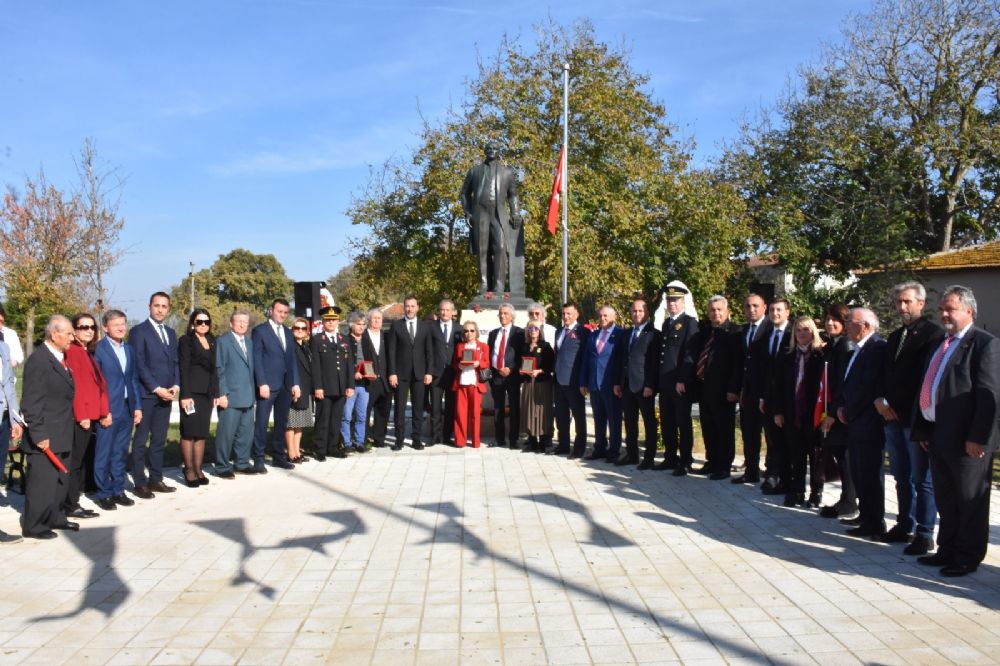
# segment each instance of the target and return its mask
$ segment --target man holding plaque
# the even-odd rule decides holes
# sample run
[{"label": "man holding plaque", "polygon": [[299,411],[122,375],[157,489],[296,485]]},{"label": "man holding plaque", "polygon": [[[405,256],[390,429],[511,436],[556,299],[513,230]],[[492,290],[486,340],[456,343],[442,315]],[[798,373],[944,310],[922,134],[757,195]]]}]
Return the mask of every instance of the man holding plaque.
[{"label": "man holding plaque", "polygon": [[[61,507],[67,494],[69,480],[66,470],[74,438],[74,415],[73,411],[74,383],[64,357],[65,351],[72,341],[73,329],[70,320],[61,315],[52,315],[45,325],[45,342],[26,360],[23,379],[24,384],[21,408],[28,432],[22,447],[31,455],[22,522],[22,533],[24,537],[49,540],[57,536],[53,529],[78,530],[79,524],[68,521]],[[57,468],[61,462],[62,472]]]},{"label": "man holding plaque", "polygon": [[370,430],[370,436],[373,446],[380,448],[384,447],[388,423],[392,392],[388,383],[388,356],[386,336],[382,331],[383,313],[379,308],[372,308],[367,314],[368,326],[363,336],[362,345],[366,376],[370,372],[376,376],[366,379],[366,389],[369,394],[368,411],[372,419],[372,426]]}]

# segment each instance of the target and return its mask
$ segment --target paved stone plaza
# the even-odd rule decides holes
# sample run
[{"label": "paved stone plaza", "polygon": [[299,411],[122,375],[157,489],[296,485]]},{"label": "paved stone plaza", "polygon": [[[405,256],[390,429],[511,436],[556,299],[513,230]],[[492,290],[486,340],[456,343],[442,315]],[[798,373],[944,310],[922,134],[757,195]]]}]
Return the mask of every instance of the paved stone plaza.
[{"label": "paved stone plaza", "polygon": [[[48,542],[27,541],[3,548],[6,576],[0,606],[0,664],[390,664],[873,663],[990,663],[1000,659],[1000,549],[992,545],[988,560],[974,576],[949,580],[901,555],[901,548],[846,537],[836,521],[818,518],[813,511],[790,509],[746,486],[498,449],[461,450],[439,446],[421,452],[380,450],[343,461],[309,462],[294,470],[188,488],[83,522],[83,531]],[[17,532],[17,512],[8,506],[0,510],[0,529]]]}]

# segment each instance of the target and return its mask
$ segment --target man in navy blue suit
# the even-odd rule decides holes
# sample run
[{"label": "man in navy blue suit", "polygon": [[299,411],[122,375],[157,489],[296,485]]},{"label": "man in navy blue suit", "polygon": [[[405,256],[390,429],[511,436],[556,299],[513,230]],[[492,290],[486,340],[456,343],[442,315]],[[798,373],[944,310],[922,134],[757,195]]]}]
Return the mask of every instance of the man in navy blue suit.
[{"label": "man in navy blue suit", "polygon": [[295,465],[288,460],[284,437],[291,403],[300,397],[297,361],[295,355],[295,343],[291,333],[283,324],[290,310],[288,302],[284,299],[278,298],[272,302],[269,320],[255,327],[252,333],[255,381],[257,386],[257,399],[253,447],[254,469],[257,473],[266,473],[264,462],[268,425],[273,407],[274,421],[272,441],[272,465],[285,469],[293,469]]},{"label": "man in navy blue suit", "polygon": [[[586,448],[587,432],[586,401],[580,390],[580,369],[590,330],[578,323],[579,307],[570,300],[562,305],[562,319],[563,325],[556,334],[553,344],[555,352],[555,368],[554,372],[555,384],[555,418],[558,430],[558,445],[547,453],[562,455],[569,454],[569,458],[578,458],[583,456]],[[570,430],[571,420],[575,431],[572,448],[570,448]]]},{"label": "man in navy blue suit", "polygon": [[125,341],[127,329],[127,317],[121,310],[110,310],[103,315],[104,338],[97,344],[94,357],[106,382],[112,424],[107,427],[97,423],[94,468],[94,479],[98,489],[95,501],[104,510],[115,510],[117,505],[132,506],[135,502],[124,493],[129,442],[132,434],[133,426],[141,422],[141,390],[136,369],[134,349]]},{"label": "man in navy blue suit", "polygon": [[[622,409],[621,400],[614,392],[614,386],[619,382],[623,359],[622,354],[627,350],[627,337],[623,328],[616,326],[617,313],[610,305],[604,305],[599,312],[600,329],[590,335],[583,353],[580,375],[580,390],[582,395],[590,394],[595,426],[595,447],[586,460],[602,459],[612,463],[616,462],[620,452],[622,436]],[[608,433],[610,426],[610,440]]]},{"label": "man in navy blue suit", "polygon": [[[135,430],[132,447],[132,470],[136,496],[145,499],[153,499],[154,491],[168,493],[176,490],[163,482],[162,465],[172,403],[179,391],[179,370],[176,333],[164,324],[170,308],[170,296],[163,292],[156,292],[150,298],[148,319],[132,328],[128,341],[133,349],[142,392],[140,406],[142,417]],[[147,463],[149,468],[148,479],[145,471]]]}]

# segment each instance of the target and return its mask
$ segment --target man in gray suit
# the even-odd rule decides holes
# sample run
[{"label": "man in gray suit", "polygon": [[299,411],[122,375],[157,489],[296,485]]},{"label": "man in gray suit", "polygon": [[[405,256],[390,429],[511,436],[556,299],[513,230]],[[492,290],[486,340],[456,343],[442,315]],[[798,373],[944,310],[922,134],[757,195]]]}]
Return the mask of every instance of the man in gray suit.
[{"label": "man in gray suit", "polygon": [[[21,439],[23,428],[23,421],[20,413],[15,386],[15,377],[11,361],[9,348],[5,342],[0,342],[0,412],[2,419],[0,426],[5,434],[9,434],[11,441]],[[20,536],[6,533],[0,530],[0,543],[15,543],[23,540]]]},{"label": "man in gray suit", "polygon": [[231,458],[235,452],[235,472],[243,474],[256,474],[250,463],[254,432],[254,407],[256,403],[252,340],[247,334],[249,326],[249,314],[243,310],[235,310],[230,318],[231,332],[220,337],[217,342],[216,353],[219,387],[218,422],[215,444],[216,452],[215,471],[220,478],[233,479],[234,473]]},{"label": "man in gray suit", "polygon": [[524,297],[524,235],[517,194],[517,178],[514,170],[500,163],[497,146],[490,141],[484,147],[485,161],[468,171],[461,190],[460,199],[470,227],[472,249],[478,260],[480,276],[480,293],[488,298],[494,293],[503,294],[508,264],[510,271],[509,294]]}]

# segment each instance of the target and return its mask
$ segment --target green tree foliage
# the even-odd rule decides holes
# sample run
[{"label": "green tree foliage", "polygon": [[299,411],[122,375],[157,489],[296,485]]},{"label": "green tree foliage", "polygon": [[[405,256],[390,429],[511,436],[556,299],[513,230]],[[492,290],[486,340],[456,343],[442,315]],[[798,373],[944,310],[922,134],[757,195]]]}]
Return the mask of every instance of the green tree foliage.
[{"label": "green tree foliage", "polygon": [[[203,307],[209,311],[213,320],[212,329],[217,334],[227,331],[230,313],[238,307],[250,311],[252,325],[264,320],[264,312],[276,298],[291,299],[292,283],[280,262],[271,254],[255,254],[239,247],[221,256],[208,268],[195,272],[193,276],[195,287],[195,306]],[[191,310],[191,277],[184,279],[170,290],[173,312],[188,314]],[[187,320],[186,315],[178,328],[181,332],[185,329]]]},{"label": "green tree foliage", "polygon": [[558,302],[561,289],[561,242],[545,229],[545,217],[562,135],[561,123],[563,62],[570,63],[569,176],[570,240],[569,295],[589,306],[606,301],[623,306],[635,292],[653,293],[675,276],[685,279],[700,299],[721,288],[738,267],[736,256],[746,253],[743,205],[736,187],[690,167],[686,147],[673,138],[663,107],[644,90],[649,78],[631,70],[628,51],[597,42],[591,25],[583,22],[568,30],[552,23],[540,27],[534,49],[524,48],[517,39],[504,39],[494,59],[481,63],[461,105],[438,124],[424,122],[420,146],[409,161],[393,161],[375,172],[348,212],[355,224],[368,226],[368,233],[355,247],[356,292],[360,297],[414,292],[426,307],[447,295],[461,306],[475,295],[478,282],[473,258],[467,252],[468,232],[458,197],[464,175],[481,158],[484,141],[495,140],[503,147],[504,161],[520,170],[520,202],[525,211],[526,283],[528,295],[544,302]]}]

